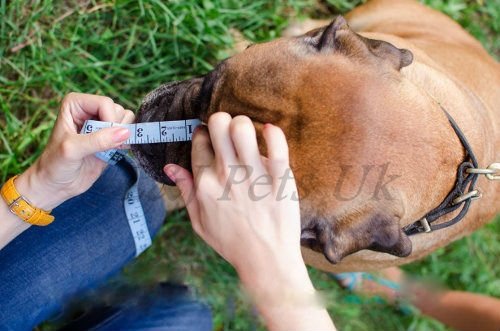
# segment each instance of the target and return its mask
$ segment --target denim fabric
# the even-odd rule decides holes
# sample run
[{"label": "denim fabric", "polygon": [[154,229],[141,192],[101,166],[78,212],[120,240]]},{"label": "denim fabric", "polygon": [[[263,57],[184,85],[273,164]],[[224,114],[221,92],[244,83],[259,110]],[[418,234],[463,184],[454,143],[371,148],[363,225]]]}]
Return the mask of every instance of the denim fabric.
[{"label": "denim fabric", "polygon": [[149,293],[145,293],[139,294],[134,292],[112,313],[104,320],[97,325],[88,329],[94,331],[106,331],[125,330],[136,331],[141,330],[154,331],[158,330],[165,331],[212,331],[212,320],[210,311],[208,307],[191,299],[187,289],[182,287],[167,284],[156,288]]},{"label": "denim fabric", "polygon": [[[123,201],[126,191],[132,184],[134,177],[129,168],[122,164],[108,167],[100,178],[87,192],[64,203],[53,211],[55,222],[47,227],[31,227],[0,251],[0,330],[28,330],[60,311],[66,302],[99,285],[116,273],[135,256],[135,247],[123,206]],[[138,189],[151,236],[157,232],[164,220],[166,213],[159,191],[154,181],[142,173]]]}]

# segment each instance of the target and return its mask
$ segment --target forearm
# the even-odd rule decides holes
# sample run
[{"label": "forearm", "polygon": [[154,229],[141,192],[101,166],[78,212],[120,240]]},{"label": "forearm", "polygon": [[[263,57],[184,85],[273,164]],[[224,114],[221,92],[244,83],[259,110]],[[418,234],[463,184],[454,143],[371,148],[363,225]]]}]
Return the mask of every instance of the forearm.
[{"label": "forearm", "polygon": [[414,305],[420,309],[423,314],[430,316],[449,326],[461,331],[475,330],[494,331],[498,331],[500,326],[500,300],[498,299],[468,292],[454,291],[445,291],[434,293],[423,290],[413,300]]},{"label": "forearm", "polygon": [[267,313],[262,315],[268,330],[275,331],[336,331],[335,327],[326,309],[317,307],[308,307],[304,306],[300,307],[279,308],[273,309],[267,308]]},{"label": "forearm", "polygon": [[[50,210],[59,204],[61,199],[55,194],[51,194],[49,190],[40,183],[38,177],[35,173],[36,171],[36,166],[34,165],[17,177],[14,183],[17,191],[29,200],[32,205],[45,210]],[[0,249],[1,249],[23,232],[28,229],[31,225],[20,218],[9,210],[9,207],[4,200],[0,198]]]},{"label": "forearm", "polygon": [[2,200],[0,203],[0,250],[4,247],[11,241],[31,226],[31,225],[23,221],[18,217],[12,213],[10,211],[6,203]]},{"label": "forearm", "polygon": [[240,272],[240,276],[244,287],[247,292],[252,298],[268,329],[272,331],[326,331],[335,330],[334,325],[322,301],[313,286],[308,275],[306,268],[302,261],[302,265],[284,264],[283,270],[275,265],[267,268],[268,273],[256,272],[248,272],[244,273]]},{"label": "forearm", "polygon": [[[104,169],[106,164],[92,155],[96,153],[120,147],[130,136],[129,130],[119,126],[103,129],[90,134],[82,135],[79,132],[85,121],[91,118],[118,123],[132,123],[135,117],[134,113],[113,102],[109,97],[76,93],[70,93],[64,99],[48,144],[41,155],[34,164],[16,179],[14,185],[18,193],[26,198],[32,207],[46,211],[53,209],[68,199],[84,192],[92,186]],[[0,200],[0,249],[6,245],[30,226],[18,217],[10,212],[5,202]],[[52,219],[47,216],[42,224],[47,225]],[[44,214],[39,211],[35,215],[39,215]]]},{"label": "forearm", "polygon": [[305,291],[303,289],[295,294],[291,294],[284,299],[282,304],[278,304],[270,305],[266,299],[256,303],[257,307],[269,331],[336,331],[335,327],[325,307],[322,305],[317,293],[311,285],[311,290]]},{"label": "forearm", "polygon": [[[228,113],[217,112],[208,119],[208,130],[202,127],[194,133],[192,144],[192,163],[193,175],[176,165],[170,164],[164,168],[165,174],[176,183],[186,204],[194,231],[236,268],[244,289],[250,295],[270,331],[329,331],[336,330],[326,310],[317,296],[306,269],[300,250],[300,208],[297,200],[292,198],[275,199],[279,191],[286,197],[297,196],[296,182],[289,183],[284,191],[280,184],[283,174],[291,175],[288,159],[288,148],[283,130],[270,124],[264,125],[263,132],[267,150],[265,162],[259,151],[254,124],[248,117],[238,116],[233,119]],[[245,179],[237,185],[227,186],[231,178],[227,169],[234,166],[252,170]],[[259,188],[259,198],[255,199],[254,184],[257,179],[267,179],[268,183]],[[221,202],[220,196],[228,193],[231,198]]]}]

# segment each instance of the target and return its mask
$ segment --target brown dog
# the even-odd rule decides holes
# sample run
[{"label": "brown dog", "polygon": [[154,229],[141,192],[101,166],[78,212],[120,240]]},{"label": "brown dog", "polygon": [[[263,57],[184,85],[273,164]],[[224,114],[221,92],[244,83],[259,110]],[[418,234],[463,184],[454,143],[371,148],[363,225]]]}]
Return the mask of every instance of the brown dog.
[{"label": "brown dog", "polygon": [[[329,25],[297,37],[283,38],[267,43],[254,45],[224,62],[205,76],[161,86],[146,97],[138,117],[138,122],[198,118],[206,121],[213,112],[224,111],[234,116],[242,114],[250,116],[259,132],[264,123],[272,123],[284,129],[290,147],[291,165],[297,180],[301,202],[304,255],[307,263],[324,270],[335,271],[377,269],[413,261],[473,231],[491,219],[500,209],[500,185],[481,177],[478,182],[483,198],[474,202],[464,220],[443,229],[408,237],[402,228],[420,219],[444,200],[455,186],[458,168],[466,158],[464,147],[449,122],[442,108],[448,111],[466,136],[482,168],[500,159],[500,65],[487,54],[480,44],[449,18],[414,1],[372,0],[348,14],[349,26],[341,16]],[[166,145],[144,145],[133,148],[142,165],[160,182],[172,184],[161,170],[167,162],[189,167],[190,144],[178,143]],[[438,219],[435,224],[454,218],[455,212]]]}]

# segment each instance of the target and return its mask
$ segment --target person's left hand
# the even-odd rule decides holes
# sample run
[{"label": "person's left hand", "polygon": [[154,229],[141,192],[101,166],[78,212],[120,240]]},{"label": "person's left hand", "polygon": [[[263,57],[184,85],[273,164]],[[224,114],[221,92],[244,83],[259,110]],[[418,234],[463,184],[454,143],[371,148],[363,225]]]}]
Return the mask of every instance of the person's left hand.
[{"label": "person's left hand", "polygon": [[33,165],[16,179],[16,185],[21,194],[25,194],[35,206],[48,210],[52,209],[64,201],[86,191],[97,179],[107,164],[93,156],[97,152],[116,148],[123,144],[131,133],[125,128],[117,127],[107,128],[91,134],[83,135],[79,133],[85,121],[89,119],[95,119],[118,123],[130,123],[134,121],[134,113],[113,102],[109,97],[77,93],[69,93],[62,102],[61,108],[48,144],[42,154]]}]

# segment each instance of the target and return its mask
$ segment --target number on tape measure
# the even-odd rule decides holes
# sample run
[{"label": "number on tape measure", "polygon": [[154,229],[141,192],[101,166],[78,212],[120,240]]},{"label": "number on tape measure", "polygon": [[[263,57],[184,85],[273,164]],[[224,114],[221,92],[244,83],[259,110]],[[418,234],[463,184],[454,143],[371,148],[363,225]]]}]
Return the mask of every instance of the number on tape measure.
[{"label": "number on tape measure", "polygon": [[[145,144],[175,142],[190,141],[195,128],[201,124],[200,120],[194,119],[189,120],[138,123],[134,124],[120,124],[91,120],[86,121],[81,131],[82,134],[89,134],[113,126],[120,126],[128,128],[131,133],[130,137],[124,144]],[[133,167],[137,178],[125,195],[123,203],[129,226],[134,240],[137,256],[150,246],[152,242],[142,206],[139,197],[138,185],[140,173],[134,160],[127,156],[126,152],[117,150],[108,150],[108,151],[96,153],[96,156],[109,164],[113,165],[125,159],[126,163]]]},{"label": "number on tape measure", "polygon": [[195,128],[201,124],[201,121],[197,119],[190,119],[188,120],[167,121],[157,122],[149,122],[130,124],[120,124],[108,122],[89,120],[85,122],[82,132],[86,134],[95,132],[103,128],[114,126],[120,126],[128,128],[131,133],[131,135],[124,144],[145,144],[164,143],[190,141]]},{"label": "number on tape measure", "polygon": [[92,132],[93,131],[93,127],[92,124],[88,123],[90,124],[86,124],[85,126],[84,133],[87,134]]}]

